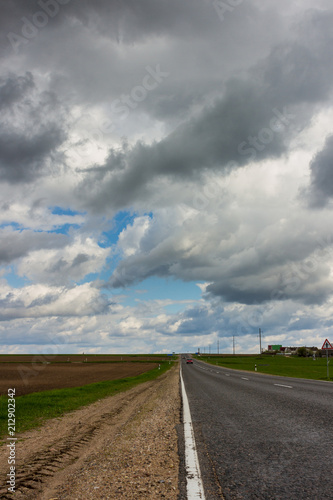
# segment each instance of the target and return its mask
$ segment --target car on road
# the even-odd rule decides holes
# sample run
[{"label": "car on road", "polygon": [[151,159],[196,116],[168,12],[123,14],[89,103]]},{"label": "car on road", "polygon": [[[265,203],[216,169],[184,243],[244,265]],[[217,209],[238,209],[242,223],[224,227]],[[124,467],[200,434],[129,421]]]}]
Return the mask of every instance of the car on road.
[{"label": "car on road", "polygon": [[186,360],[186,364],[193,364],[193,359],[191,358],[187,358]]}]

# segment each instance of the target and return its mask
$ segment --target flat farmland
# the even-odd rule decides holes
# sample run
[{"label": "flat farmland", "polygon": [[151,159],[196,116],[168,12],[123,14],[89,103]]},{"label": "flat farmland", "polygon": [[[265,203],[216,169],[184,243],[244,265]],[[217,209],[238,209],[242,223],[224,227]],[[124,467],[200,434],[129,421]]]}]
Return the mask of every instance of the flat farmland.
[{"label": "flat farmland", "polygon": [[159,362],[167,359],[163,357],[136,356],[134,361],[128,361],[129,356],[113,356],[98,356],[81,356],[0,356],[0,395],[6,395],[9,388],[15,388],[17,396],[48,390],[77,387],[98,382],[122,379],[139,375],[157,367]]},{"label": "flat farmland", "polygon": [[109,362],[134,361],[156,361],[156,362],[169,360],[170,359],[175,359],[175,357],[158,354],[157,355],[147,354],[134,355],[128,354],[117,355],[111,354],[55,354],[19,354],[15,355],[9,354],[0,354],[0,363],[47,363],[86,362],[90,363],[92,362],[96,363]]}]

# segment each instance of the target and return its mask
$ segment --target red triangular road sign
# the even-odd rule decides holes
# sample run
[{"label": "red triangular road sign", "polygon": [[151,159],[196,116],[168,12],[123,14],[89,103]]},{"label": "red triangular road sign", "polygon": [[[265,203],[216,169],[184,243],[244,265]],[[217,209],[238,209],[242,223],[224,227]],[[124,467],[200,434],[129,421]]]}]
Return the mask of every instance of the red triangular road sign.
[{"label": "red triangular road sign", "polygon": [[323,345],[321,349],[333,349],[333,347],[330,342],[326,339],[323,344]]}]

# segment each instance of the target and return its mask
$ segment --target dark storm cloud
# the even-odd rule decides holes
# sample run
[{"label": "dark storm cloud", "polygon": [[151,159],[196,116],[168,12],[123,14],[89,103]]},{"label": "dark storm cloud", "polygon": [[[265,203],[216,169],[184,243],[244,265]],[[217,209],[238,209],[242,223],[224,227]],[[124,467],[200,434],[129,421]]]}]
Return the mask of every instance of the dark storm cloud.
[{"label": "dark storm cloud", "polygon": [[0,30],[0,54],[6,56],[14,52],[23,47],[36,37],[41,30],[49,29],[62,22],[66,14],[65,9],[66,5],[59,5],[63,1],[65,4],[66,0],[50,0],[50,3],[46,0],[15,0],[1,3]]},{"label": "dark storm cloud", "polygon": [[7,79],[0,78],[0,109],[9,107],[13,104],[17,102],[22,100],[30,89],[34,88],[35,84],[31,73],[27,72],[24,76],[9,75]]},{"label": "dark storm cloud", "polygon": [[236,302],[244,304],[255,304],[265,302],[271,300],[271,295],[273,291],[265,287],[260,283],[259,288],[256,284],[254,279],[251,287],[248,282],[246,289],[244,283],[242,287],[242,285],[233,285],[229,282],[225,281],[220,282],[218,281],[208,286],[206,290],[209,295],[222,297],[226,302]]},{"label": "dark storm cloud", "polygon": [[188,120],[162,140],[149,145],[138,141],[134,146],[119,150],[112,150],[104,165],[89,173],[79,190],[83,204],[87,202],[93,210],[100,211],[107,206],[118,209],[149,197],[155,188],[154,181],[162,177],[177,182],[188,179],[196,180],[204,170],[213,169],[228,172],[232,169],[271,158],[278,158],[288,153],[290,141],[303,129],[307,127],[319,104],[329,99],[332,86],[333,69],[327,62],[331,50],[330,31],[324,38],[322,32],[330,29],[324,14],[315,12],[307,17],[305,25],[311,37],[311,44],[301,41],[286,41],[274,47],[266,58],[252,66],[242,79],[230,78],[221,91],[222,96],[210,104],[197,116]]},{"label": "dark storm cloud", "polygon": [[68,273],[68,267],[70,270],[72,269],[91,260],[93,258],[87,254],[79,253],[74,259],[72,263],[70,263],[66,260],[63,258],[58,259],[55,263],[52,263],[52,264],[47,270],[48,273],[56,273],[60,274],[65,272],[67,271]]},{"label": "dark storm cloud", "polygon": [[53,124],[46,130],[38,133],[30,137],[21,134],[0,129],[0,173],[1,179],[10,183],[31,182],[36,179],[40,172],[45,166],[45,162],[50,156],[65,139],[65,135],[59,127]]},{"label": "dark storm cloud", "polygon": [[77,0],[68,5],[70,14],[81,20],[85,25],[94,24],[107,36],[115,37],[125,43],[136,41],[156,35],[171,34],[183,37],[187,35],[193,36],[194,29],[197,35],[206,31],[211,25],[211,12],[208,2],[197,0],[158,0],[121,0],[97,0],[93,2],[86,0]]},{"label": "dark storm cloud", "polygon": [[52,234],[35,232],[28,230],[20,231],[14,231],[7,229],[3,229],[1,232],[0,257],[0,264],[10,264],[15,260],[25,256],[31,251],[34,251],[42,249],[62,248],[68,244],[68,237],[61,234]]},{"label": "dark storm cloud", "polygon": [[50,166],[51,159],[56,164],[55,157],[58,149],[66,138],[66,123],[62,116],[63,110],[54,92],[38,91],[31,73],[27,72],[24,76],[11,74],[7,78],[0,81],[0,104],[3,110],[0,120],[0,173],[1,179],[10,183],[31,182],[37,178],[46,166]]},{"label": "dark storm cloud", "polygon": [[[157,214],[136,242],[134,254],[124,257],[107,283],[107,287],[115,288],[124,287],[143,280],[151,276],[172,277],[188,282],[199,280],[208,283],[205,297],[210,301],[219,298],[226,302],[253,305],[274,302],[285,302],[290,300],[305,304],[323,304],[331,294],[330,267],[329,263],[332,255],[332,239],[327,224],[330,220],[329,214],[318,223],[317,217],[305,217],[297,212],[291,215],[283,212],[272,221],[272,212],[268,211],[264,218],[260,208],[250,207],[248,215],[240,209],[242,224],[238,225],[238,214],[216,206],[217,223],[210,226],[207,222],[207,215],[198,212],[196,216],[178,218],[177,212],[170,212],[169,217],[177,222],[178,226],[165,229]],[[136,228],[127,228],[127,234],[124,234],[119,248],[128,248],[135,237]]]},{"label": "dark storm cloud", "polygon": [[[220,297],[226,302],[235,302],[248,305],[253,305],[267,303],[276,300],[284,301],[289,300],[305,304],[324,304],[331,294],[331,284],[329,278],[329,269],[326,270],[325,274],[315,273],[311,276],[307,276],[300,284],[297,277],[291,273],[288,284],[280,279],[276,285],[265,282],[269,281],[266,276],[258,275],[252,275],[249,279],[245,280],[230,279],[221,281],[217,280],[207,287],[207,298],[212,297]],[[276,278],[278,278],[280,270],[276,269]]]},{"label": "dark storm cloud", "polygon": [[79,253],[75,258],[72,263],[72,267],[74,267],[89,261],[90,260],[90,256],[86,254],[83,253]]},{"label": "dark storm cloud", "polygon": [[310,330],[308,329],[314,330],[318,329],[318,318],[314,318],[310,316],[306,316],[299,319],[290,322],[288,326],[288,330],[290,331],[297,330],[295,331],[302,330]]},{"label": "dark storm cloud", "polygon": [[[2,295],[0,319],[84,316],[110,312],[108,299],[98,291],[81,284],[65,290],[62,283],[80,281],[100,272],[106,254],[95,255],[101,249],[88,238],[89,230],[96,240],[114,209],[130,209],[134,214],[151,213],[151,219],[139,225],[116,221],[118,241],[109,256],[110,267],[119,264],[105,287],[126,287],[152,276],[207,284],[206,305],[179,313],[174,320],[161,318],[159,328],[150,323],[152,331],[177,336],[257,331],[258,318],[239,320],[242,311],[279,310],[276,331],[288,323],[291,310],[312,309],[324,303],[331,295],[331,254],[323,252],[306,265],[316,251],[314,239],[330,232],[329,210],[305,210],[294,197],[309,165],[296,165],[300,144],[310,136],[307,152],[316,144],[332,98],[333,67],[330,63],[332,48],[332,5],[326,0],[294,2],[269,0],[225,1],[237,5],[221,16],[210,0],[14,0],[2,3],[0,19],[0,51],[4,65],[0,87],[0,172],[3,182],[3,209],[15,198],[17,204],[4,224],[13,222],[13,229],[3,228],[0,262],[19,264],[19,273],[37,283]],[[21,231],[22,221],[36,198],[45,206],[66,207],[84,212],[85,228],[72,226],[71,236]],[[331,167],[333,156],[331,137],[311,163],[311,206],[321,207],[333,198]],[[312,328],[314,323],[298,320],[298,311],[292,323],[293,330]],[[32,219],[38,230],[45,230],[45,210]],[[137,96],[123,115],[115,105]],[[158,66],[165,75],[160,81],[150,78]],[[193,197],[201,193],[207,203],[198,208]],[[59,167],[64,175],[51,177],[50,170]],[[129,313],[126,307],[115,312],[124,318]],[[132,327],[124,325],[120,336],[125,337]],[[33,320],[35,332],[46,327]],[[73,328],[59,323],[52,330]],[[150,305],[143,317],[154,316]],[[59,288],[49,287],[42,283],[59,283]],[[323,316],[330,307],[317,307]],[[88,239],[75,238],[83,230]]]},{"label": "dark storm cloud", "polygon": [[[215,331],[219,331],[223,323],[223,320],[211,314],[207,307],[195,307],[187,309],[184,313],[179,314],[178,320],[180,319],[179,325],[177,329],[176,334],[188,335],[206,335],[212,333],[215,329]],[[222,313],[224,309],[220,308],[220,313]]]},{"label": "dark storm cloud", "polygon": [[24,302],[20,299],[17,298],[13,293],[9,292],[4,297],[0,299],[0,307],[2,310],[8,307],[12,307],[14,303],[15,307],[23,308],[24,306]]},{"label": "dark storm cloud", "polygon": [[326,138],[325,144],[322,150],[316,154],[310,165],[311,173],[311,184],[308,192],[310,204],[315,207],[324,207],[333,197],[333,135],[331,135]]},{"label": "dark storm cloud", "polygon": [[122,288],[137,282],[139,282],[151,276],[166,277],[171,275],[170,269],[171,263],[162,261],[162,258],[149,258],[150,262],[149,264],[144,256],[139,256],[137,257],[131,257],[125,261],[121,262],[107,283],[102,285],[102,287],[118,288]]},{"label": "dark storm cloud", "polygon": [[[67,22],[70,27],[74,20],[83,26],[121,43],[130,44],[158,35],[177,36],[181,38],[188,37],[192,38],[194,30],[197,37],[204,34],[212,29],[211,22],[214,17],[215,12],[209,1],[193,0],[161,0],[157,2],[153,0],[42,0],[14,0],[10,2],[4,2],[1,7],[0,28],[1,33],[0,42],[0,50],[4,53],[23,48],[27,43],[36,38],[41,31],[54,29]],[[216,29],[221,28],[217,19]]]},{"label": "dark storm cloud", "polygon": [[324,46],[316,47],[305,47],[302,42],[286,43],[280,45],[273,50],[269,58],[255,67],[254,72],[261,76],[263,85],[266,89],[267,97],[271,100],[287,106],[306,103],[310,105],[327,99],[332,88],[331,79],[333,73],[331,65],[327,65],[327,58],[331,50],[330,40],[328,40]]},{"label": "dark storm cloud", "polygon": [[[118,208],[130,204],[146,195],[155,178],[168,177],[179,181],[198,178],[201,173],[209,169],[221,169],[228,173],[234,168],[245,165],[251,161],[260,161],[266,158],[278,157],[287,151],[287,146],[291,133],[284,133],[295,117],[282,107],[278,109],[275,101],[267,100],[263,89],[250,82],[233,81],[229,83],[225,96],[206,109],[199,118],[190,120],[164,139],[151,145],[138,143],[128,151],[112,152],[104,165],[94,173],[90,174],[79,190],[98,211],[108,205]],[[97,190],[96,197],[90,198],[92,182]],[[115,173],[118,164],[124,167]]]},{"label": "dark storm cloud", "polygon": [[[58,295],[54,293],[50,293],[43,296],[44,297],[39,297],[31,302],[27,307],[30,308],[38,307],[40,306],[52,304],[54,301],[58,299]],[[13,307],[13,304],[10,304],[8,305]]]}]

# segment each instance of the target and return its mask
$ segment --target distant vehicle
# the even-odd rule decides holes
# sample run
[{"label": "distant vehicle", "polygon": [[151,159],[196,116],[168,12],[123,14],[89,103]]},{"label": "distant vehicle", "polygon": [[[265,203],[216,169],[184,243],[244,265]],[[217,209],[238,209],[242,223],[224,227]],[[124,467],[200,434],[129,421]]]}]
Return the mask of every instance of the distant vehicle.
[{"label": "distant vehicle", "polygon": [[191,358],[187,358],[186,361],[187,364],[193,364],[193,359]]}]

